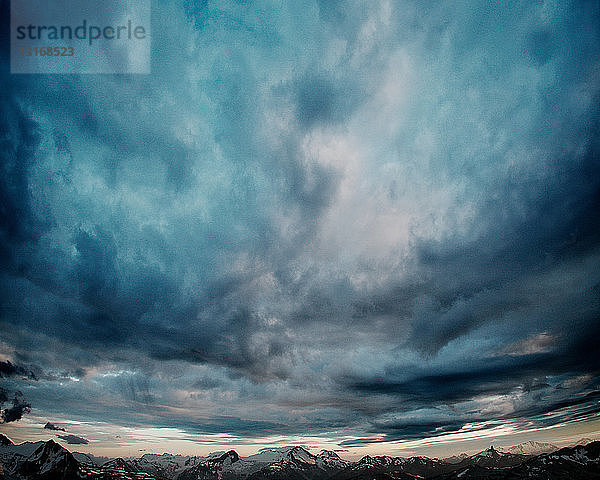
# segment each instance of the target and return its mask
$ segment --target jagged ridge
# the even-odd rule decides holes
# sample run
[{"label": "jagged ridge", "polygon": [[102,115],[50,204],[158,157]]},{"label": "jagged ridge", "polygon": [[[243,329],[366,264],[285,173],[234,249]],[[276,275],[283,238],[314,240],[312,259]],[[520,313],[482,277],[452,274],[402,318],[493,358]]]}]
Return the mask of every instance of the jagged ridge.
[{"label": "jagged ridge", "polygon": [[[538,455],[515,454],[492,447],[463,459],[457,463],[420,456],[411,457],[365,456],[357,462],[349,462],[340,458],[335,452],[323,450],[316,456],[301,446],[262,450],[259,454],[243,458],[234,450],[205,457],[191,457],[147,454],[137,459],[112,459],[99,466],[77,461],[74,455],[54,441],[15,445],[8,437],[0,435],[0,457],[8,480],[105,480],[268,480],[361,480],[384,479],[405,480],[419,478],[442,480],[464,479],[497,480],[516,480],[528,478],[551,480],[600,478],[600,442],[593,442]],[[521,451],[525,448],[548,448],[546,444],[530,442],[514,447],[513,451]],[[22,453],[35,447],[35,451],[26,457]],[[77,458],[91,458],[79,453]]]}]

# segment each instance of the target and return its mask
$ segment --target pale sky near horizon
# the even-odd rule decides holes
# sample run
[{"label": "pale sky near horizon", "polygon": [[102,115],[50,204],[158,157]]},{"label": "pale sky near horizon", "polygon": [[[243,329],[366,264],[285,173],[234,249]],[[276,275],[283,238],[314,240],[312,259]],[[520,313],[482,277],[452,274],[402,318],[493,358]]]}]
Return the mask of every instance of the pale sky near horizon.
[{"label": "pale sky near horizon", "polygon": [[14,424],[4,425],[3,431],[15,444],[27,441],[46,441],[50,439],[56,441],[72,452],[80,452],[102,457],[139,457],[147,453],[158,454],[169,453],[173,454],[207,456],[211,453],[234,450],[242,456],[249,456],[258,453],[261,449],[300,445],[315,455],[323,449],[335,451],[341,458],[356,461],[366,455],[386,455],[407,457],[415,455],[443,458],[462,453],[474,454],[493,446],[498,449],[532,441],[552,444],[558,447],[571,446],[580,442],[600,440],[600,419],[589,422],[555,426],[541,430],[514,431],[509,429],[486,430],[477,436],[467,433],[459,433],[416,440],[390,442],[358,447],[340,448],[334,439],[314,437],[267,437],[241,441],[219,435],[211,437],[191,438],[183,432],[173,429],[140,429],[112,426],[100,423],[72,424],[56,421],[55,425],[66,427],[72,432],[90,437],[90,443],[82,445],[72,444],[58,437],[66,432],[54,432],[43,429],[45,418],[26,418],[18,426]]}]

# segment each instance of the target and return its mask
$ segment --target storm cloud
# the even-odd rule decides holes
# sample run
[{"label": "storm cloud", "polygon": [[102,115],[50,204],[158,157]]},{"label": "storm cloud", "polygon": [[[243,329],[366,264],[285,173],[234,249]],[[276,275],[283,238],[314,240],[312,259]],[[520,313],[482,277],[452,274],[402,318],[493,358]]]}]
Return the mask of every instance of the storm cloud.
[{"label": "storm cloud", "polygon": [[23,415],[31,411],[31,406],[23,397],[23,392],[17,391],[14,396],[11,402],[12,406],[5,408],[1,411],[1,417],[2,423],[8,423],[17,421],[21,419]]},{"label": "storm cloud", "polygon": [[33,371],[26,368],[22,366],[13,364],[9,361],[0,361],[0,378],[12,377],[17,376],[28,378],[35,380],[37,379]]},{"label": "storm cloud", "polygon": [[[5,54],[0,81],[0,326],[2,333],[0,375],[14,388],[21,388],[40,415],[125,426],[173,427],[194,435],[225,433],[244,439],[269,435],[329,435],[343,438],[346,446],[421,438],[509,423],[517,428],[584,421],[597,413],[600,367],[596,341],[600,333],[600,205],[600,15],[597,2],[431,2],[348,1],[156,3],[151,76],[10,75]],[[15,398],[3,421],[15,421],[31,407]],[[36,373],[18,365],[36,365]]]},{"label": "storm cloud", "polygon": [[60,427],[57,426],[49,422],[47,422],[44,426],[43,428],[45,429],[57,431],[66,431],[64,428]]},{"label": "storm cloud", "polygon": [[87,439],[74,435],[69,434],[67,435],[58,435],[58,439],[59,438],[67,442],[67,444],[74,445],[85,445],[90,443]]}]

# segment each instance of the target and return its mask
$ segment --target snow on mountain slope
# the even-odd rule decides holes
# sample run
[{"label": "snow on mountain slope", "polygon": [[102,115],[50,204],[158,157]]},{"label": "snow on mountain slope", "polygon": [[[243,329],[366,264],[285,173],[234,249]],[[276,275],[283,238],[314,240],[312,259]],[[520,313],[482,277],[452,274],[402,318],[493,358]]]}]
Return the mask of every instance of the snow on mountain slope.
[{"label": "snow on mountain slope", "polygon": [[465,459],[460,465],[464,464],[475,465],[483,467],[487,467],[500,468],[516,466],[524,462],[528,457],[524,455],[500,452],[492,446],[485,450]]},{"label": "snow on mountain slope", "polygon": [[1,434],[0,443],[0,464],[2,464],[5,471],[9,472],[16,471],[21,464],[35,451],[45,442],[27,442],[20,444],[15,444],[7,437]]},{"label": "snow on mountain slope", "polygon": [[[538,478],[548,480],[566,480],[600,478],[600,442],[593,442],[588,445],[564,448],[551,453],[536,455],[524,455],[501,451],[492,447],[453,464],[438,459],[419,456],[412,457],[366,456],[354,463],[343,460],[335,452],[323,450],[317,456],[302,447],[275,448],[243,459],[234,450],[213,453],[206,457],[194,457],[146,454],[139,458],[115,458],[98,467],[89,462],[89,457],[78,454],[85,462],[78,462],[74,455],[54,441],[38,442],[38,448],[26,458],[12,450],[30,450],[34,444],[15,445],[5,437],[0,437],[0,452],[9,457],[12,452],[12,461],[4,464],[5,478],[12,480],[73,480],[77,479],[98,480],[165,480],[391,480],[423,478],[476,480],[518,480],[528,478]],[[549,446],[527,442],[514,451],[529,451]],[[262,460],[275,457],[280,459],[276,462],[250,461],[252,457]],[[191,467],[185,465],[189,461],[197,463]]]},{"label": "snow on mountain slope", "polygon": [[533,441],[529,441],[520,444],[508,447],[499,447],[499,450],[505,453],[517,454],[522,455],[539,455],[545,453],[549,453],[558,450],[559,447],[549,443],[545,443]]},{"label": "snow on mountain slope", "polygon": [[19,444],[15,444],[11,442],[11,444],[4,444],[0,445],[0,457],[4,454],[12,455],[17,454],[27,458],[30,455],[40,447],[45,442],[40,441],[38,442],[26,442]]},{"label": "snow on mountain slope", "polygon": [[177,480],[194,480],[243,479],[252,473],[258,470],[264,465],[263,463],[251,462],[240,458],[238,454],[233,450],[226,452],[216,452],[203,461],[194,466],[184,469],[176,475]]},{"label": "snow on mountain slope", "polygon": [[103,468],[113,470],[127,472],[134,472],[138,471],[133,464],[119,457],[108,461],[102,465]]},{"label": "snow on mountain slope", "polygon": [[578,446],[583,446],[593,442],[595,441],[589,438],[581,438],[580,440],[569,446],[573,447]]},{"label": "snow on mountain slope", "polygon": [[89,455],[84,453],[76,452],[72,452],[73,455],[76,460],[80,463],[88,464],[93,465],[100,465],[106,462],[101,462],[100,464],[96,463],[93,458]]},{"label": "snow on mountain slope", "polygon": [[291,449],[286,455],[285,460],[287,460],[296,463],[311,465],[317,465],[317,457],[312,454],[302,447],[296,446]]},{"label": "snow on mountain slope", "polygon": [[351,463],[340,458],[338,454],[332,451],[326,450],[322,450],[316,457],[316,461],[318,466],[325,469],[341,469],[346,468]]},{"label": "snow on mountain slope", "polygon": [[271,463],[278,462],[282,460],[286,457],[287,453],[294,447],[286,446],[287,447],[265,448],[259,450],[259,453],[249,456],[245,458],[247,461],[259,463]]},{"label": "snow on mountain slope", "polygon": [[459,463],[466,458],[470,456],[468,453],[459,453],[461,454],[451,456],[444,459],[444,461],[448,463],[455,464]]},{"label": "snow on mountain slope", "polygon": [[511,470],[512,478],[518,479],[525,478],[536,478],[553,480],[558,479],[583,479],[587,480],[600,478],[600,442],[593,442],[583,446],[567,447],[548,454],[543,454],[532,458],[521,465]]},{"label": "snow on mountain slope", "polygon": [[365,466],[373,466],[382,467],[397,466],[402,465],[407,460],[401,457],[381,456],[371,456],[367,455],[362,457],[356,466],[364,465]]},{"label": "snow on mountain slope", "polygon": [[77,478],[79,467],[78,463],[70,452],[52,440],[49,440],[38,447],[18,468],[16,473],[21,476],[32,478],[39,480],[53,480]]}]

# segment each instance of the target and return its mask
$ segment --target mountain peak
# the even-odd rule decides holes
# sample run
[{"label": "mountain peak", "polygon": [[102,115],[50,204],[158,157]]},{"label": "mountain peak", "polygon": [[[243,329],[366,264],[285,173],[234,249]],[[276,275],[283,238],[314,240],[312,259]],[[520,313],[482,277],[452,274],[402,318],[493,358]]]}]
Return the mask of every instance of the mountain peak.
[{"label": "mountain peak", "polygon": [[527,455],[537,455],[545,453],[550,453],[559,449],[554,444],[540,442],[529,440],[529,441],[516,445],[508,447],[502,447],[501,451],[508,453],[514,454]]},{"label": "mountain peak", "polygon": [[321,458],[340,459],[341,459],[337,453],[333,451],[323,449],[317,456]]},{"label": "mountain peak", "polygon": [[[48,440],[36,450],[36,452],[50,452],[55,454],[58,453],[64,453],[69,454],[68,450],[63,447],[58,443],[51,439]],[[35,451],[34,453],[35,456]]]},{"label": "mountain peak", "polygon": [[318,465],[322,468],[327,469],[331,469],[344,468],[350,465],[350,463],[340,457],[336,452],[328,450],[321,450],[321,452],[315,457]]},{"label": "mountain peak", "polygon": [[132,472],[135,470],[127,461],[120,457],[110,460],[102,465],[105,468],[121,470],[128,472]]},{"label": "mountain peak", "polygon": [[78,468],[78,463],[70,452],[53,440],[49,440],[38,447],[19,468],[19,472],[22,476],[42,479],[63,478],[75,478]]},{"label": "mountain peak", "polygon": [[483,458],[481,457],[490,458],[495,458],[499,457],[503,454],[497,450],[492,446],[491,446],[485,450],[473,455],[473,458]]},{"label": "mountain peak", "polygon": [[310,454],[304,447],[300,446],[293,446],[290,451],[291,452],[302,452]]},{"label": "mountain peak", "polygon": [[316,457],[309,452],[304,448],[300,446],[294,446],[287,454],[286,456],[289,460],[302,463],[314,464]]},{"label": "mountain peak", "polygon": [[234,450],[230,450],[217,457],[209,460],[215,463],[221,463],[219,464],[230,463],[234,463],[240,460],[238,453]]},{"label": "mountain peak", "polygon": [[574,446],[585,445],[586,445],[593,442],[593,440],[589,438],[581,438],[578,442],[574,444]]},{"label": "mountain peak", "polygon": [[398,465],[404,462],[404,459],[399,457],[383,456],[376,456],[372,457],[368,455],[362,457],[358,463],[359,465],[374,466],[383,466]]},{"label": "mountain peak", "polygon": [[6,436],[2,434],[0,434],[0,445],[5,446],[15,445],[13,444],[15,443]]}]

